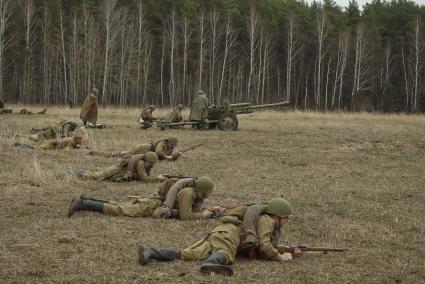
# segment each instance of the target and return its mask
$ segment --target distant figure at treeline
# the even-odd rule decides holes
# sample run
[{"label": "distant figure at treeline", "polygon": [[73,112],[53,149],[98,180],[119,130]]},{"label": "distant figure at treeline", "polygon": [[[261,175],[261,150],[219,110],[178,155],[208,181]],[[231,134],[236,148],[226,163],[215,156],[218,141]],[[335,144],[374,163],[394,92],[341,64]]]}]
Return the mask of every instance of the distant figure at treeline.
[{"label": "distant figure at treeline", "polygon": [[80,117],[86,127],[87,122],[91,123],[91,124],[95,125],[97,121],[97,110],[98,106],[97,101],[98,90],[97,88],[93,88],[91,92],[86,98],[82,106],[81,110]]}]

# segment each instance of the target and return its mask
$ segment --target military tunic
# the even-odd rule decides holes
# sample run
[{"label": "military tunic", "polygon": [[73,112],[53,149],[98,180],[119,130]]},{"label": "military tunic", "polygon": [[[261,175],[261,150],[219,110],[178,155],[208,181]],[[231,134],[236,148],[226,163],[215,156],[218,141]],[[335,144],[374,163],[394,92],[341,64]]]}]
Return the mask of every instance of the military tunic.
[{"label": "military tunic", "polygon": [[145,129],[152,127],[153,123],[153,122],[156,118],[154,117],[152,113],[153,111],[151,107],[147,107],[143,109],[140,117],[141,117],[140,123],[141,121],[142,125],[142,128]]},{"label": "military tunic", "polygon": [[[205,239],[201,240],[185,249],[181,249],[181,259],[187,261],[197,261],[206,259],[210,255],[215,252],[223,253],[226,257],[226,264],[233,264],[240,244],[240,240],[244,238],[244,232],[241,227],[230,223],[225,223],[214,228]],[[265,214],[259,217],[257,230],[259,237],[259,243],[258,248],[260,257],[269,260],[277,260],[278,251],[272,246],[276,241],[276,236],[280,237],[280,233],[280,229],[276,227],[275,221],[269,215]],[[279,233],[276,233],[277,229]]]},{"label": "military tunic", "polygon": [[46,150],[57,150],[67,148],[79,148],[79,144],[76,144],[75,141],[74,137],[70,137],[61,140],[57,140],[57,139],[49,141],[41,145],[40,146],[41,149]]},{"label": "military tunic", "polygon": [[[159,199],[151,198],[144,198],[142,199],[137,199],[131,203],[119,203],[113,202],[105,203],[103,211],[106,214],[116,216],[139,217],[147,217],[160,218],[161,216],[159,213],[163,202]],[[173,208],[178,209],[180,214],[177,218],[184,220],[191,220],[203,218],[202,213],[199,211],[203,201],[196,198],[196,193],[193,188],[186,188],[179,192],[178,197]]]},{"label": "military tunic", "polygon": [[183,119],[181,112],[182,111],[178,108],[175,108],[172,112],[167,115],[167,121],[171,123],[174,123],[181,122]]}]

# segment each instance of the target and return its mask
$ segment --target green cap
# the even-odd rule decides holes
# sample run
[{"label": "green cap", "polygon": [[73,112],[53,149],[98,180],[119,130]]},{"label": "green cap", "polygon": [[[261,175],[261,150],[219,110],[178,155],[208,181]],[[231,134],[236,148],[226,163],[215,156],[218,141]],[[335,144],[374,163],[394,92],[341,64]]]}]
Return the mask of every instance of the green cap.
[{"label": "green cap", "polygon": [[282,198],[275,198],[270,201],[265,209],[265,213],[272,214],[273,214],[280,217],[287,217],[293,214],[292,213],[291,207],[288,201]]},{"label": "green cap", "polygon": [[178,143],[178,139],[175,137],[169,137],[166,139],[168,143],[173,144],[177,144]]},{"label": "green cap", "polygon": [[199,177],[195,182],[195,191],[200,192],[205,192],[203,193],[211,192],[214,188],[214,184],[210,177],[204,176],[201,177]]},{"label": "green cap", "polygon": [[150,151],[144,154],[144,160],[150,162],[156,162],[158,159],[158,157],[156,153],[151,151]]}]

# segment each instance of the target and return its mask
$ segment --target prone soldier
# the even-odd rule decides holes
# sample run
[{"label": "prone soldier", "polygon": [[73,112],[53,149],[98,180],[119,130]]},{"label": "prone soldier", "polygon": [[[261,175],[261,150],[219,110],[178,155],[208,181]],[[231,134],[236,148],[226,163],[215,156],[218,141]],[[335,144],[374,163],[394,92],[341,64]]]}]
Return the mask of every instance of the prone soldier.
[{"label": "prone soldier", "polygon": [[[164,218],[163,198],[159,197],[145,198],[140,198],[131,203],[121,203],[83,197],[71,201],[68,213],[69,218],[76,212],[81,211],[89,211],[102,213],[106,215],[116,216],[143,217]],[[208,210],[202,210],[203,200],[208,198],[214,188],[214,184],[209,177],[204,176],[190,181],[186,181],[183,187],[178,190],[175,195],[175,199],[171,205],[172,209],[175,214],[168,217],[183,220],[189,220],[202,219],[211,217],[212,212]]]},{"label": "prone soldier", "polygon": [[48,140],[49,139],[54,139],[58,137],[64,138],[65,137],[69,137],[73,136],[73,133],[77,127],[77,123],[67,120],[65,120],[60,122],[58,127],[52,126],[45,127],[40,129],[34,128],[32,130],[33,134],[28,138],[36,143],[42,139]]},{"label": "prone soldier", "polygon": [[[235,262],[236,255],[240,250],[241,239],[245,238],[246,233],[242,226],[241,222],[237,217],[229,215],[221,218],[222,223],[216,227],[203,239],[185,249],[161,248],[152,248],[141,246],[138,260],[140,265],[146,265],[150,260],[167,261],[177,259],[188,261],[202,261],[200,268],[201,273],[216,273],[228,276],[233,275],[233,270],[228,266]],[[274,198],[265,206],[262,212],[255,219],[251,219],[250,223],[257,233],[258,237],[258,245],[254,248],[262,259],[271,260],[284,261],[292,259],[292,255],[289,253],[280,254],[276,248],[281,235],[281,226],[287,223],[292,213],[291,207],[287,201],[281,198]],[[301,253],[301,251],[294,251],[295,255]]]}]

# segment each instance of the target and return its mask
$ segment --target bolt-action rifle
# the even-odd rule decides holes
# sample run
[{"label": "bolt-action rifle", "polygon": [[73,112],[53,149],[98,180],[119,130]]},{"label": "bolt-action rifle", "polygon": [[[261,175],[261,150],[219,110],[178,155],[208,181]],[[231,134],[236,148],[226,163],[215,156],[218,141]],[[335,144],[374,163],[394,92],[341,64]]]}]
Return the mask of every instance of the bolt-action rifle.
[{"label": "bolt-action rifle", "polygon": [[206,142],[202,142],[202,143],[197,144],[190,147],[184,149],[178,152],[183,153],[184,153],[188,151],[190,151],[196,149],[196,148],[201,146],[205,144],[206,144]]},{"label": "bolt-action rifle", "polygon": [[[285,253],[289,253],[294,254],[297,249],[301,251],[301,255],[302,254],[306,252],[314,252],[326,254],[329,252],[343,252],[348,250],[348,248],[342,248],[320,247],[314,247],[302,244],[291,245],[287,245],[279,244],[279,245],[275,247],[278,251],[281,254]],[[255,248],[255,250],[253,250],[249,253],[249,257],[250,259],[254,259],[258,258],[258,252]]]}]

